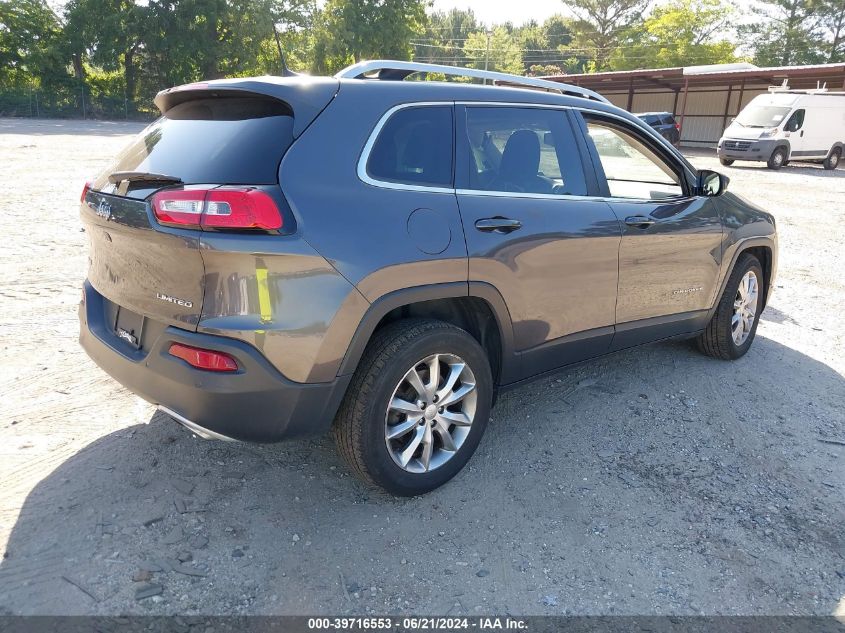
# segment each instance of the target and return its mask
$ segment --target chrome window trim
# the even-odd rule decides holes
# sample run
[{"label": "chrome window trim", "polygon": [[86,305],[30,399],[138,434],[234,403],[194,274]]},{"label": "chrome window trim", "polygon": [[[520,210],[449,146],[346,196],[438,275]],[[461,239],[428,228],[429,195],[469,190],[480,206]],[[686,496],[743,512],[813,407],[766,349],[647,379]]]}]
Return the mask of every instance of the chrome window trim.
[{"label": "chrome window trim", "polygon": [[659,199],[630,198],[616,197],[588,196],[581,196],[569,194],[540,194],[517,192],[504,192],[484,190],[458,189],[453,192],[462,195],[473,195],[489,197],[500,197],[530,199],[566,200],[589,201],[619,202],[649,204],[670,203],[675,204],[696,198],[694,196],[675,196]]},{"label": "chrome window trim", "polygon": [[[370,176],[367,171],[367,164],[372,149],[382,129],[392,115],[403,109],[414,107],[449,106],[488,107],[513,107],[584,111],[613,118],[627,124],[632,125],[630,120],[615,113],[579,105],[577,106],[558,104],[539,104],[527,102],[487,101],[423,101],[398,104],[390,108],[383,114],[370,134],[358,160],[357,169],[358,178],[366,184],[381,188],[394,190],[437,193],[447,193],[465,195],[477,195],[491,197],[505,197],[527,199],[580,200],[614,202],[653,203],[682,201],[696,198],[693,194],[661,199],[654,199],[590,196],[580,196],[565,194],[539,194],[466,189],[457,189],[453,187],[441,187],[400,183],[380,180]],[[665,139],[643,123],[651,134],[665,143]],[[674,147],[667,147],[677,152]]]},{"label": "chrome window trim", "polygon": [[[590,196],[581,196],[569,194],[549,194],[535,193],[513,192],[504,192],[488,190],[458,189],[454,193],[462,195],[474,195],[488,197],[501,197],[525,199],[572,200],[595,201],[607,201],[608,199],[602,197]],[[617,197],[612,200],[619,200]]]}]

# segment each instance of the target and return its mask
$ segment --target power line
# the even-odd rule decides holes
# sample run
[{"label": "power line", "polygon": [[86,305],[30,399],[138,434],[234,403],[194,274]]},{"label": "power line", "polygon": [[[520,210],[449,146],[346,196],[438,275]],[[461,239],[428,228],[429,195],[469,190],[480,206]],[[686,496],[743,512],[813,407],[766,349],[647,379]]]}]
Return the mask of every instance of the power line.
[{"label": "power line", "polygon": [[[581,52],[629,50],[634,50],[646,48],[671,48],[671,43],[653,43],[651,44],[621,45],[616,45],[605,47],[572,47],[564,46],[565,52]],[[452,46],[440,44],[428,44],[414,40],[410,40],[411,45],[429,48],[436,48],[449,51],[454,49],[467,50],[484,50],[484,49],[472,47]],[[561,52],[559,48],[543,49],[531,49],[519,48],[511,50],[522,52],[528,52],[545,53],[558,51]],[[451,40],[454,41],[470,41],[468,40]],[[701,46],[694,43],[693,46]],[[809,45],[807,48],[812,49]]]}]

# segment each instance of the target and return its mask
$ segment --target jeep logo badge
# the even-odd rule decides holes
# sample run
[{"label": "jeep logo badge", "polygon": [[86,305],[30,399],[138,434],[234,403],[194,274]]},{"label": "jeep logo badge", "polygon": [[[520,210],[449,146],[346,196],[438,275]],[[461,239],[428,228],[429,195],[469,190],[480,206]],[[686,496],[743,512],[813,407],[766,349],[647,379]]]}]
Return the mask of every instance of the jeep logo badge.
[{"label": "jeep logo badge", "polygon": [[106,220],[109,220],[111,216],[111,207],[109,203],[105,200],[101,200],[95,209],[95,213],[100,217]]}]

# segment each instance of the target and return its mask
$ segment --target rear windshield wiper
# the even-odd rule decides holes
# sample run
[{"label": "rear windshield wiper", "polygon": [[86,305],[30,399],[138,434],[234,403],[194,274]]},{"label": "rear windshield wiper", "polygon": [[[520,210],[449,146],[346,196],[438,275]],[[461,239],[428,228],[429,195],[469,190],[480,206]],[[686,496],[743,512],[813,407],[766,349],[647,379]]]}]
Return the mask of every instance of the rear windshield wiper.
[{"label": "rear windshield wiper", "polygon": [[125,181],[132,182],[161,182],[179,184],[183,182],[179,177],[168,175],[148,172],[128,171],[118,171],[109,175],[108,179],[111,184],[118,184]]}]

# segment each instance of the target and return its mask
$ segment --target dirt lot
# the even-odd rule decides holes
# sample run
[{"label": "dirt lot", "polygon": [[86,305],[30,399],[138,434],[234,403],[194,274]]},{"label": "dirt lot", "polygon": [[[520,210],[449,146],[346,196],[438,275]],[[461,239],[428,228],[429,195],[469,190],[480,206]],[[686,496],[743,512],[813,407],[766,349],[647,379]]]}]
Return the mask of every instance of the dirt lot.
[{"label": "dirt lot", "polygon": [[[513,614],[829,614],[845,608],[845,340],[841,324],[845,306],[845,169],[831,174],[815,166],[792,165],[777,173],[752,164],[725,169],[733,189],[776,213],[781,239],[780,273],[772,303],[763,315],[756,343],[746,358],[732,364],[704,358],[682,342],[645,347],[562,373],[505,395],[493,412],[493,421],[471,465],[449,485],[425,497],[400,501],[369,489],[350,476],[327,438],[266,447],[202,441],[115,384],[77,347],[77,303],[86,260],[86,240],[76,213],[81,184],[140,127],[130,124],[0,120],[0,156],[7,193],[0,198],[0,412],[0,613],[105,614],[123,613],[280,614],[356,613]],[[718,166],[711,155],[692,158],[701,168]],[[138,589],[159,595],[137,599]]]}]

